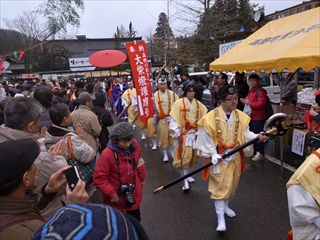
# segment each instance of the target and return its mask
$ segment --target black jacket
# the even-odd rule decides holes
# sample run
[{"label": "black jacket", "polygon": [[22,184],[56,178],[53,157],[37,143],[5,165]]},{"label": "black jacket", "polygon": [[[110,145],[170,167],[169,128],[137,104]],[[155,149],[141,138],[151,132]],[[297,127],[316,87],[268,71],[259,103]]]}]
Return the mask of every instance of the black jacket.
[{"label": "black jacket", "polygon": [[92,107],[92,111],[97,115],[102,128],[99,138],[100,144],[99,152],[101,153],[106,147],[109,140],[109,132],[107,127],[111,126],[113,125],[113,121],[112,117],[110,113],[105,107],[106,100],[106,96],[102,93],[96,93],[95,95],[96,99],[94,101],[94,106]]},{"label": "black jacket", "polygon": [[201,103],[202,99],[204,88],[203,84],[199,82],[195,82],[194,88],[195,92],[195,98],[199,101],[200,101]]}]

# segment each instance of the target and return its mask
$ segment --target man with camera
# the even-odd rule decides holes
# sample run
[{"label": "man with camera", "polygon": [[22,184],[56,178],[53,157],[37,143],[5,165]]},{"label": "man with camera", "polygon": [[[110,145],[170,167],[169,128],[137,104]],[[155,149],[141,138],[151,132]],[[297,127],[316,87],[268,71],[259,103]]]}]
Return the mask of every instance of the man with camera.
[{"label": "man with camera", "polygon": [[142,189],[143,188],[146,175],[146,167],[142,158],[140,146],[137,141],[133,139],[134,134],[132,125],[126,122],[120,122],[113,127],[110,134],[110,139],[105,150],[103,151],[95,168],[93,179],[96,187],[103,195],[104,203],[118,210],[125,212],[134,217],[139,221],[141,220],[139,206],[141,203],[143,198]]}]

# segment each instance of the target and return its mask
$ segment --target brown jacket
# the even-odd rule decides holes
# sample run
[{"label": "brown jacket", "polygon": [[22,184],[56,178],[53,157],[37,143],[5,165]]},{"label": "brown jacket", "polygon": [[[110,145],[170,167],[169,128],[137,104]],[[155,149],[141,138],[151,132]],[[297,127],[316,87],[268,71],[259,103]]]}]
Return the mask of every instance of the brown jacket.
[{"label": "brown jacket", "polygon": [[[52,199],[46,197],[41,194],[41,187],[40,187],[33,191],[29,190],[26,195],[26,198],[20,198],[6,197],[0,196],[0,220],[8,216],[16,214],[32,214],[40,216],[39,211],[45,207]],[[14,224],[0,232],[0,239],[29,239],[32,234],[45,223],[44,220],[36,219],[31,220],[26,220],[22,222]]]},{"label": "brown jacket", "polygon": [[80,105],[78,110],[76,110],[71,113],[73,124],[75,126],[76,126],[80,123],[82,126],[84,130],[84,140],[88,145],[92,147],[95,153],[96,153],[100,145],[99,144],[99,140],[98,138],[102,129],[99,122],[98,117],[92,112],[90,108],[84,105]]}]

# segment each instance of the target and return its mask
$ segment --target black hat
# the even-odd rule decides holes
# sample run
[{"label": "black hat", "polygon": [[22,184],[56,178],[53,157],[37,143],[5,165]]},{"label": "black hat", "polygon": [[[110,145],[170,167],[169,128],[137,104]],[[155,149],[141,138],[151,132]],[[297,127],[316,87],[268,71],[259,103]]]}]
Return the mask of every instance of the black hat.
[{"label": "black hat", "polygon": [[38,144],[35,140],[31,139],[21,139],[17,140],[13,140],[7,141],[0,143],[0,186],[10,183],[22,177],[25,172],[28,171],[40,153],[40,149]]},{"label": "black hat", "polygon": [[148,236],[140,223],[133,217],[125,213],[123,213],[109,206],[102,204],[93,204],[84,203],[80,204],[72,204],[59,209],[51,219],[50,219],[30,237],[30,240],[51,238],[58,239],[113,239],[142,240],[147,240]]}]

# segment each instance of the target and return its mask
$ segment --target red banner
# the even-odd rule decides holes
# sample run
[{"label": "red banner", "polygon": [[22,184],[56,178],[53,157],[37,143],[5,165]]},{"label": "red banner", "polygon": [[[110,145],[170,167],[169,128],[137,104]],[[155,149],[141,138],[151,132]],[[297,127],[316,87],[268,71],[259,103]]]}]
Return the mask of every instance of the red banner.
[{"label": "red banner", "polygon": [[138,109],[141,121],[146,121],[154,115],[154,107],[152,97],[152,91],[150,75],[150,68],[148,58],[148,53],[146,44],[143,40],[139,42],[134,42],[126,43],[126,50],[127,50],[132,72],[137,94]]}]

